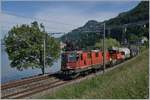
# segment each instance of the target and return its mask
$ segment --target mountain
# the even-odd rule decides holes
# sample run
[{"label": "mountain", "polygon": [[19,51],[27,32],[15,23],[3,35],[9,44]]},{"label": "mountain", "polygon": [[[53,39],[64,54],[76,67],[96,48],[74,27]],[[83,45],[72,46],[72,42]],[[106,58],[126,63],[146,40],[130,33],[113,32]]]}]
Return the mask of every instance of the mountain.
[{"label": "mountain", "polygon": [[99,26],[100,23],[94,20],[92,20],[88,21],[83,27],[80,27],[74,30],[71,31],[73,32],[86,32],[98,30]]},{"label": "mountain", "polygon": [[[129,11],[121,13],[116,17],[111,19],[100,22],[93,20],[88,21],[84,26],[78,28],[73,30],[67,34],[61,37],[64,42],[67,38],[69,40],[67,41],[72,41],[77,45],[82,44],[86,46],[91,46],[95,44],[95,42],[100,41],[99,40],[99,38],[102,37],[103,31],[103,25],[101,24],[105,23],[106,25],[106,37],[109,37],[114,38],[121,42],[124,38],[128,39],[129,41],[132,36],[137,37],[139,37],[144,36],[149,37],[148,26],[149,28],[149,1],[141,1],[137,6]],[[93,40],[94,42],[91,42],[86,45],[86,44],[83,40],[81,43],[82,38],[86,38],[84,37],[88,37],[84,40],[88,41],[92,41]],[[127,30],[125,34],[124,31],[125,26]],[[146,25],[146,28],[143,28],[143,25]],[[98,32],[99,34],[99,35],[97,34]],[[91,36],[92,34],[92,38]]]}]

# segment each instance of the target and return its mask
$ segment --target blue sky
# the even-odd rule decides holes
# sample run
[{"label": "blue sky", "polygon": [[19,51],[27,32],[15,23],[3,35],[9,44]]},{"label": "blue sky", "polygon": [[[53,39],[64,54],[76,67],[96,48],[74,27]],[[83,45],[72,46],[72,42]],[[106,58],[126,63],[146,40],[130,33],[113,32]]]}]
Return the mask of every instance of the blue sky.
[{"label": "blue sky", "polygon": [[[75,28],[79,27],[83,25],[89,20],[93,20],[102,21],[107,20],[116,16],[120,13],[126,11],[127,11],[135,7],[140,1],[19,1],[3,1],[1,7],[2,5],[2,12],[3,12],[1,20],[3,24],[2,25],[2,29],[5,30],[9,29],[14,25],[18,24],[27,23],[28,24],[34,20],[36,20],[44,24],[48,32],[68,32]],[[26,16],[25,18],[19,16],[9,15],[6,13],[12,13],[17,15]],[[29,18],[27,18],[27,17],[31,17]],[[37,18],[39,19],[34,19]]]},{"label": "blue sky", "polygon": [[[106,11],[110,12],[111,11],[115,11],[119,12],[128,10],[132,8],[140,2],[138,1],[107,1],[97,1],[93,2],[89,1],[76,1],[78,2],[72,1],[73,2],[65,1],[60,1],[62,2],[54,1],[41,1],[37,2],[31,1],[20,1],[16,2],[12,1],[7,2],[2,2],[2,12],[9,11],[17,13],[27,14],[28,16],[32,16],[34,14],[38,13],[39,11],[47,8],[48,9],[52,9],[66,7],[64,8],[75,10],[77,11],[86,10],[84,13],[87,14],[94,12]],[[62,10],[61,8],[60,11]]]}]

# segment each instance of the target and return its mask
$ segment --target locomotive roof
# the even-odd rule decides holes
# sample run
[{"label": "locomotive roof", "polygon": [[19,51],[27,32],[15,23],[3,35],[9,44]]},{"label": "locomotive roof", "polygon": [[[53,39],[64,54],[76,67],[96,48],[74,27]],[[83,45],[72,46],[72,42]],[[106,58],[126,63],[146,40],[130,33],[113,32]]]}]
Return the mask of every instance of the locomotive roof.
[{"label": "locomotive roof", "polygon": [[98,52],[102,50],[80,50],[78,51],[65,51],[61,53],[77,53],[90,52]]}]

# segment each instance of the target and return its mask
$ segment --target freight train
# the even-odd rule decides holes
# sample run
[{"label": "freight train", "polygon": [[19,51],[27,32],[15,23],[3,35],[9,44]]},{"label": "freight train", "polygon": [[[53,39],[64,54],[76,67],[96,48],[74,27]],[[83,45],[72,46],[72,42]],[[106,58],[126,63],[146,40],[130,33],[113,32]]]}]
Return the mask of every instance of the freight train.
[{"label": "freight train", "polygon": [[[71,78],[75,78],[80,75],[85,75],[89,73],[90,72],[95,72],[103,68],[103,57],[104,55],[102,51],[100,50],[92,50],[86,51],[80,50],[77,50],[73,51],[66,51],[62,53],[61,58],[62,58],[61,65],[61,71],[63,75],[68,77]],[[139,51],[137,48],[110,48],[112,49],[108,49],[105,53],[105,63],[106,67],[109,67],[115,65],[124,61],[125,60],[135,56],[138,55]]]}]

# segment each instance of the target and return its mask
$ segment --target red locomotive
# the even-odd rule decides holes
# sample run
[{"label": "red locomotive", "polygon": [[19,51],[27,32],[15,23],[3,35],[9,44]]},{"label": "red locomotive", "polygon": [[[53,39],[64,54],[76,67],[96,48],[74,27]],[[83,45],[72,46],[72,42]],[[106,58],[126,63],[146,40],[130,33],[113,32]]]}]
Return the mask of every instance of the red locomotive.
[{"label": "red locomotive", "polygon": [[[71,42],[68,42],[66,46],[66,51],[62,53],[62,57],[61,70],[62,74],[68,77],[74,78],[78,76],[79,75],[83,74],[84,75],[94,71],[94,72],[103,68],[103,52],[100,50],[88,50],[90,51],[77,50],[77,48],[73,46],[74,45],[69,43]],[[129,48],[125,47],[119,48],[115,47],[111,47],[113,48],[107,50],[105,54],[105,63],[106,67],[109,66],[111,66],[119,63],[125,60],[135,56],[138,55],[139,51],[139,48],[133,46],[129,46]]]},{"label": "red locomotive", "polygon": [[[89,72],[90,71],[95,71],[101,68],[102,68],[103,64],[103,52],[99,50],[83,51],[79,50],[81,51],[67,51],[63,53],[62,54],[62,65],[61,70],[63,73],[63,74],[68,76],[72,78],[76,77],[81,74],[85,74]],[[106,51],[105,56],[105,63],[107,65],[105,66],[110,65],[114,64],[119,61],[123,61],[124,59],[124,53],[120,52],[117,50],[108,50],[110,51]]]}]

